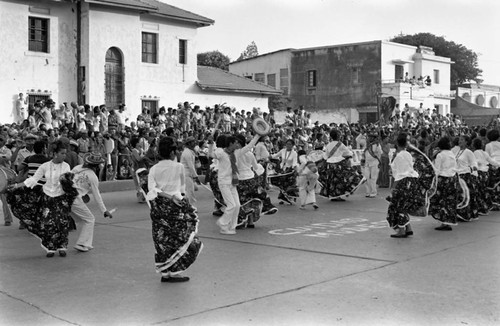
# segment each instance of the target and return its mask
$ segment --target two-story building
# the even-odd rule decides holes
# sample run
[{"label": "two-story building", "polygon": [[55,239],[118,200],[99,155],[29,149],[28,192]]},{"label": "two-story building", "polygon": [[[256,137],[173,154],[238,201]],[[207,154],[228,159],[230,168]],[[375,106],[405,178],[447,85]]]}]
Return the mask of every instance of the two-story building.
[{"label": "two-story building", "polygon": [[214,20],[153,0],[81,0],[77,1],[55,0],[0,0],[0,39],[4,49],[0,53],[1,68],[0,91],[0,102],[3,108],[0,120],[9,122],[11,111],[19,93],[27,94],[29,102],[50,97],[59,103],[75,101],[94,105],[105,104],[111,109],[124,102],[134,115],[140,111],[141,107],[147,106],[156,109],[162,102],[170,106],[186,99],[186,90],[197,82],[196,36],[198,28],[213,24]]},{"label": "two-story building", "polygon": [[262,85],[211,69],[197,69],[196,39],[197,29],[215,23],[211,19],[153,0],[0,0],[0,40],[4,47],[0,54],[0,106],[0,122],[12,122],[19,92],[25,94],[31,104],[40,99],[52,98],[58,104],[72,101],[94,105],[106,104],[107,108],[116,108],[120,103],[125,103],[133,116],[139,114],[142,107],[148,107],[154,111],[161,106],[175,106],[178,102],[189,101],[204,106],[223,103],[247,109],[257,106],[267,109],[267,96],[281,93],[273,88]]},{"label": "two-story building", "polygon": [[417,47],[384,41],[372,41],[368,42],[301,49],[286,49],[264,54],[251,58],[231,63],[228,69],[232,72],[282,90],[284,95],[290,98],[293,106],[303,105],[308,111],[341,112],[351,123],[360,120],[373,121],[377,120],[377,105],[381,97],[393,96],[401,106],[419,107],[421,102],[425,108],[437,109],[442,115],[450,112],[450,59],[435,55],[431,48]]}]

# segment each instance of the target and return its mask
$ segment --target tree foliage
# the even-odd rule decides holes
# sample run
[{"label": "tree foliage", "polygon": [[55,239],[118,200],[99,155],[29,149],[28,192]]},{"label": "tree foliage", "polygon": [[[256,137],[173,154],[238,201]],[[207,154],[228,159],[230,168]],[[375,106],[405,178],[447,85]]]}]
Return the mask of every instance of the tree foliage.
[{"label": "tree foliage", "polygon": [[223,70],[228,70],[228,66],[230,62],[230,58],[217,50],[213,51],[212,51],[200,53],[197,54],[197,61],[198,65],[203,66],[207,66],[219,68]]},{"label": "tree foliage", "polygon": [[451,65],[451,84],[454,85],[461,84],[465,82],[474,81],[478,83],[483,82],[480,78],[482,71],[478,66],[478,55],[473,51],[467,48],[463,44],[458,44],[452,41],[447,41],[443,36],[439,36],[429,33],[419,33],[412,35],[398,35],[392,38],[390,41],[414,46],[420,46],[418,45],[432,47],[436,55],[450,58],[455,63]]},{"label": "tree foliage", "polygon": [[258,56],[258,49],[254,41],[252,41],[246,48],[246,50],[240,54],[239,58],[236,60],[238,61],[249,58],[253,57]]}]

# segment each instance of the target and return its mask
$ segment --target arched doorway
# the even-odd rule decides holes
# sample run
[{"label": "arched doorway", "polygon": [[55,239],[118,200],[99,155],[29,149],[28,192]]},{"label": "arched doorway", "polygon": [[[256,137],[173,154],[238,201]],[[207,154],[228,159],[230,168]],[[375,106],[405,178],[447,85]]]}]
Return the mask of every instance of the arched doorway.
[{"label": "arched doorway", "polygon": [[120,50],[115,47],[110,47],[106,53],[105,62],[105,104],[108,109],[117,109],[120,104],[124,103],[125,88],[124,85],[124,75],[123,58]]}]

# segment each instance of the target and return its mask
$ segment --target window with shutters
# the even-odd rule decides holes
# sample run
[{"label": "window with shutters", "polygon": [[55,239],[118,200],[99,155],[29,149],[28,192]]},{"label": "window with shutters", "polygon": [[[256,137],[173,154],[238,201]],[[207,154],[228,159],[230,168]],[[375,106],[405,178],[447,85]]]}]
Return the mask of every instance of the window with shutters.
[{"label": "window with shutters", "polygon": [[29,40],[28,44],[29,48],[29,51],[49,53],[49,19],[47,19],[36,17],[29,17]]},{"label": "window with shutters", "polygon": [[142,32],[142,62],[147,63],[152,63],[156,64],[158,62],[157,59],[157,35],[158,34]]}]

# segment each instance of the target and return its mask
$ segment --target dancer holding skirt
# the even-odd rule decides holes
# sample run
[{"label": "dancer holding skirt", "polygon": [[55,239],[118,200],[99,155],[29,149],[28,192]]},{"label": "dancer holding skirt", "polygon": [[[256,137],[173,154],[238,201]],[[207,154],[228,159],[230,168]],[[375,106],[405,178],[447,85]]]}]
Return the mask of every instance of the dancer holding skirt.
[{"label": "dancer holding skirt", "polygon": [[183,165],[175,161],[179,149],[176,142],[172,138],[166,137],[160,140],[159,145],[160,162],[155,165],[150,169],[148,177],[148,187],[149,191],[146,198],[150,203],[151,210],[150,215],[152,222],[152,234],[156,252],[155,256],[156,270],[162,274],[161,282],[186,282],[190,278],[181,275],[196,259],[203,246],[197,235],[199,220],[195,209],[184,196],[185,188],[185,178]]}]

